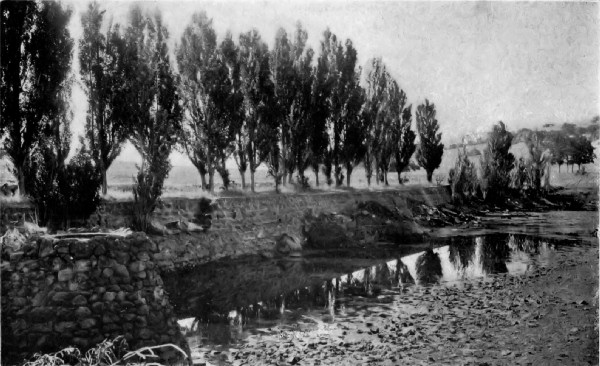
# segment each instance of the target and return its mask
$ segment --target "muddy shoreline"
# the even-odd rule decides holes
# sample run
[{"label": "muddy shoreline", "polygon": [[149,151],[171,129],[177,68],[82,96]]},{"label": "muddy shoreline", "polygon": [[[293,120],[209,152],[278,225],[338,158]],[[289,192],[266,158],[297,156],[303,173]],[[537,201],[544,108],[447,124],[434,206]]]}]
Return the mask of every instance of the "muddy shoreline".
[{"label": "muddy shoreline", "polygon": [[522,276],[494,275],[455,286],[411,287],[407,288],[395,314],[390,317],[382,317],[375,314],[343,328],[327,323],[325,331],[310,334],[301,332],[283,332],[279,340],[265,339],[228,354],[221,354],[213,359],[216,363],[239,365],[278,365],[291,364],[314,365],[344,365],[363,364],[386,365],[402,364],[421,365],[439,364],[490,365],[542,364],[547,365],[579,365],[598,364],[598,300],[595,296],[598,286],[598,248],[597,244],[579,248],[575,251],[556,252],[553,266],[536,269]]}]

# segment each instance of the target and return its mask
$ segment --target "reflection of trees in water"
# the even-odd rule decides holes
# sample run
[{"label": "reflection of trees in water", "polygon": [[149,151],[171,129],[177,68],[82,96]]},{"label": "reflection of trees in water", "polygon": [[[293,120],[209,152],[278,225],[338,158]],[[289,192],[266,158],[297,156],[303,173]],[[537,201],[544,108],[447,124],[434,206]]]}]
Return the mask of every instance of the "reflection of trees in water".
[{"label": "reflection of trees in water", "polygon": [[389,287],[394,285],[394,278],[386,262],[381,264],[374,267],[376,272],[374,279],[374,283],[382,286]]},{"label": "reflection of trees in water", "polygon": [[432,284],[438,282],[442,276],[442,272],[441,261],[438,254],[434,252],[430,247],[422,255],[417,258],[416,263],[416,269],[417,279],[420,284]]},{"label": "reflection of trees in water", "polygon": [[395,278],[395,284],[399,285],[402,284],[414,284],[415,282],[414,278],[411,275],[409,271],[407,266],[404,264],[400,258],[398,258],[397,261],[396,265]]},{"label": "reflection of trees in water", "polygon": [[449,247],[449,259],[452,264],[457,271],[463,271],[475,262],[475,251],[476,247],[473,238],[465,237],[456,237],[452,238]]},{"label": "reflection of trees in water", "polygon": [[510,249],[508,245],[508,241],[506,236],[490,236],[488,237],[477,237],[476,241],[480,246],[480,258],[482,265],[483,272],[488,274],[497,273],[507,273],[508,269],[505,262],[509,259],[510,253]]},{"label": "reflection of trees in water", "polygon": [[520,251],[529,254],[540,254],[541,250],[546,249],[553,247],[553,244],[544,239],[536,237],[527,236],[519,235],[509,235],[508,241],[508,245],[512,251]]}]

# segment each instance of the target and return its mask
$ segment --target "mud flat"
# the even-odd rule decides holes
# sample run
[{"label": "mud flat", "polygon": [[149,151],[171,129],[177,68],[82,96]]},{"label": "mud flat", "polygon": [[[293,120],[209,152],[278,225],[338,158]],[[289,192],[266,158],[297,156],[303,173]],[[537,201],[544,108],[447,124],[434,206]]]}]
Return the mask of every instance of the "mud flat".
[{"label": "mud flat", "polygon": [[363,317],[343,326],[329,324],[310,331],[282,331],[278,339],[268,337],[248,344],[238,350],[221,356],[212,362],[239,365],[281,365],[285,364],[330,365],[374,364],[381,365],[409,364],[414,365],[445,364],[488,365],[566,365],[598,365],[597,300],[594,296],[598,287],[598,248],[590,246],[571,251],[555,253],[552,266],[536,269],[520,277],[503,274],[454,285],[426,287],[409,287],[395,306],[395,314],[384,312]]}]

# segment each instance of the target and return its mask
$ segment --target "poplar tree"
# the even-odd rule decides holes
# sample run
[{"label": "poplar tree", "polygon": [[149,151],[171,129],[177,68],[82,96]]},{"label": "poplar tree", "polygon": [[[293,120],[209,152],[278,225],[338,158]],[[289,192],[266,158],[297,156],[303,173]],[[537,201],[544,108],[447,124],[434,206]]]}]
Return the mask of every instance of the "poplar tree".
[{"label": "poplar tree", "polygon": [[435,105],[426,99],[424,104],[418,105],[416,112],[416,123],[420,142],[417,148],[417,153],[416,157],[417,161],[426,171],[428,183],[432,181],[433,171],[440,166],[442,158],[444,145],[441,142],[441,133],[438,134],[439,126],[436,115]]},{"label": "poplar tree", "polygon": [[107,179],[106,172],[112,163],[120,153],[127,136],[126,119],[129,113],[125,102],[123,83],[125,68],[125,40],[121,34],[119,25],[113,26],[110,21],[105,32],[101,31],[104,24],[104,12],[97,2],[90,3],[86,12],[82,14],[81,21],[83,29],[83,37],[79,43],[79,50],[80,72],[85,92],[88,98],[88,106],[85,130],[90,151],[102,177],[102,193],[107,194]]},{"label": "poplar tree", "polygon": [[271,111],[273,99],[273,87],[270,75],[268,46],[262,40],[257,30],[254,29],[240,35],[239,48],[240,73],[241,87],[244,103],[244,120],[239,133],[238,158],[246,160],[250,170],[251,190],[255,192],[255,172],[265,156],[265,147],[273,147],[268,153],[272,155],[270,161],[273,166],[277,160],[273,156],[278,154],[277,145],[274,141],[278,141],[279,136],[276,128],[274,135],[269,136],[270,145],[263,144],[261,138],[265,137],[266,129],[260,130],[261,123],[269,123],[269,127],[273,129]]},{"label": "poplar tree", "polygon": [[232,90],[232,82],[227,64],[216,43],[216,34],[212,27],[212,21],[203,13],[193,14],[192,22],[185,30],[181,40],[181,44],[177,50],[177,60],[181,76],[180,91],[185,111],[183,135],[182,142],[191,161],[197,168],[201,176],[203,189],[207,188],[205,173],[209,176],[208,189],[214,191],[214,173],[219,169],[226,187],[228,175],[221,165],[230,155],[233,147],[233,137],[228,105],[230,101]]},{"label": "poplar tree", "polygon": [[164,182],[171,168],[169,157],[181,133],[181,112],[177,90],[177,79],[170,65],[167,43],[168,32],[162,21],[161,13],[157,12],[152,15],[144,14],[139,6],[133,6],[129,14],[130,22],[126,33],[127,43],[127,56],[132,61],[128,63],[125,80],[127,91],[127,103],[130,113],[130,140],[142,156],[142,163],[139,167],[133,190],[135,201],[133,219],[133,226],[137,229],[147,231],[150,227],[151,216],[162,193]]}]

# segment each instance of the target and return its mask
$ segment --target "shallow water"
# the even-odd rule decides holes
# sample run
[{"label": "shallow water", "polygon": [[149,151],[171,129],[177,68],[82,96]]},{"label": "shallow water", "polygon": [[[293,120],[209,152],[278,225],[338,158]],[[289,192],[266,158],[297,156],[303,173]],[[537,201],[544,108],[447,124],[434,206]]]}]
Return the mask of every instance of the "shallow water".
[{"label": "shallow water", "polygon": [[294,335],[301,337],[331,335],[374,315],[384,318],[398,312],[412,312],[416,307],[400,301],[408,286],[427,287],[434,285],[462,285],[473,279],[486,277],[501,273],[519,276],[537,267],[550,266],[556,251],[582,251],[592,243],[573,238],[554,239],[516,234],[495,234],[488,235],[442,239],[420,245],[367,252],[335,252],[306,254],[303,258],[279,260],[259,260],[250,258],[245,260],[213,263],[187,271],[163,276],[171,301],[180,318],[179,323],[189,343],[195,361],[215,360],[215,355],[249,345],[261,339],[293,341]]}]

